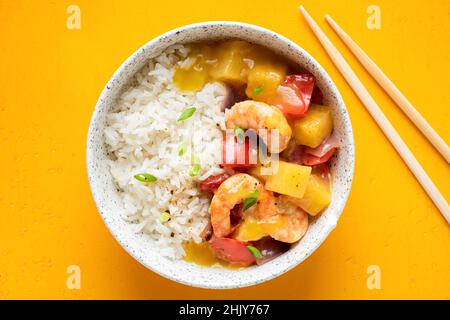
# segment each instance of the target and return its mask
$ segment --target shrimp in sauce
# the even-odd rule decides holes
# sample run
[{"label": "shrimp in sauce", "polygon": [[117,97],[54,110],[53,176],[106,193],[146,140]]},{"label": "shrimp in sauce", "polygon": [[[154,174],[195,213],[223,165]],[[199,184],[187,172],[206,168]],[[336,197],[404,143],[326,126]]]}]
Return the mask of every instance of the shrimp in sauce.
[{"label": "shrimp in sauce", "polygon": [[[187,246],[189,253],[207,251],[207,264],[214,263],[214,258],[233,266],[244,267],[264,263],[288,250],[292,244],[302,239],[309,227],[309,215],[316,216],[327,208],[331,200],[331,187],[329,165],[338,149],[333,136],[333,121],[331,108],[323,104],[322,94],[313,75],[304,70],[297,68],[290,62],[260,46],[239,40],[230,40],[216,43],[201,43],[190,46],[189,58],[192,64],[178,64],[172,80],[180,91],[197,91],[210,81],[218,81],[225,85],[227,93],[220,107],[224,114],[226,128],[235,131],[231,139],[224,139],[223,146],[231,145],[234,157],[226,157],[227,148],[223,148],[221,166],[229,171],[209,177],[199,183],[201,191],[212,196],[210,208],[210,223],[201,235],[203,241],[198,245]],[[245,130],[250,130],[257,134],[267,148],[268,153],[279,155],[279,170],[268,175],[262,172],[262,163],[251,163],[247,160],[254,149],[245,139]],[[244,131],[244,140],[239,139]],[[244,164],[236,160],[245,159]]]},{"label": "shrimp in sauce", "polygon": [[226,237],[233,231],[232,229],[230,215],[231,217],[231,211],[235,206],[240,204],[253,193],[258,192],[258,201],[255,207],[258,212],[265,212],[271,208],[272,202],[272,196],[270,192],[265,189],[259,180],[247,174],[241,173],[232,176],[223,182],[218,188],[212,199],[210,212],[211,216],[211,222],[214,235],[218,237]]},{"label": "shrimp in sauce", "polygon": [[[267,130],[267,134],[261,136],[261,138],[267,146],[269,151],[273,153],[279,153],[287,147],[292,135],[292,130],[288,122],[282,112],[278,108],[265,103],[251,100],[236,103],[228,112],[226,116],[226,127],[229,129],[234,129],[235,127],[239,127],[243,129],[251,129],[257,132],[261,129]],[[278,134],[278,146],[274,145],[271,140],[273,134]]]}]

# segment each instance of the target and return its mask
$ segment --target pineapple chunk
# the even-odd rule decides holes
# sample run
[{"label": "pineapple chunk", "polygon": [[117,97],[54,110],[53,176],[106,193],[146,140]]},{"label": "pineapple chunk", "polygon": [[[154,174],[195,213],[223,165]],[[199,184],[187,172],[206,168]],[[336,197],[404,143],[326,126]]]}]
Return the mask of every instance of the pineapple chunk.
[{"label": "pineapple chunk", "polygon": [[265,186],[268,190],[282,194],[287,195],[298,198],[303,198],[309,178],[311,174],[311,167],[290,163],[283,161],[278,161],[278,170],[274,173],[266,177],[266,181]]},{"label": "pineapple chunk", "polygon": [[259,162],[255,167],[251,167],[248,171],[249,174],[264,182],[265,182],[266,176],[261,173],[261,165]]},{"label": "pineapple chunk", "polygon": [[252,51],[252,46],[248,43],[244,41],[229,41],[221,44],[217,49],[217,64],[210,71],[210,75],[213,79],[229,83],[238,86],[245,84],[248,76],[248,68],[243,59]]},{"label": "pineapple chunk", "polygon": [[286,75],[286,66],[281,64],[272,64],[267,63],[263,64],[258,64],[253,67],[249,72],[248,79],[248,83],[246,91],[247,96],[252,99],[265,102],[269,101],[273,96],[276,92],[277,87],[281,84],[284,79]]},{"label": "pineapple chunk", "polygon": [[330,107],[318,105],[312,105],[305,116],[295,121],[294,124],[293,136],[297,144],[304,145],[314,148],[318,147],[331,133],[333,129],[333,121]]},{"label": "pineapple chunk", "polygon": [[291,198],[288,200],[300,207],[308,213],[313,216],[314,216],[323,211],[330,204],[331,200],[331,192],[330,188],[329,181],[325,180],[316,174],[312,174],[309,179],[303,198],[300,199],[296,198]]},{"label": "pineapple chunk", "polygon": [[265,182],[267,177],[271,171],[271,164],[269,160],[266,164],[261,163],[258,159],[258,164],[257,162],[256,166],[249,168],[248,173],[253,176],[262,181],[263,182]]}]

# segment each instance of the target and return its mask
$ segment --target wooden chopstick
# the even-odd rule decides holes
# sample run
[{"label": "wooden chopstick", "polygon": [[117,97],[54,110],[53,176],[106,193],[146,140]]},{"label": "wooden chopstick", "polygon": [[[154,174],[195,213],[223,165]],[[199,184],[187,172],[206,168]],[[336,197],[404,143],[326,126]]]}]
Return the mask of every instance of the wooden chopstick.
[{"label": "wooden chopstick", "polygon": [[386,117],[370,94],[356,75],[344,58],[335,47],[317,24],[302,6],[298,7],[314,33],[325,49],[335,65],[339,70],[355,93],[379,126],[418,181],[447,221],[450,225],[450,208],[447,202],[425,171],[414,156],[400,136]]},{"label": "wooden chopstick", "polygon": [[444,157],[449,164],[450,162],[450,149],[446,143],[423,117],[413,106],[403,94],[379,67],[375,63],[347,33],[328,15],[326,15],[325,19],[334,30],[340,38],[352,52],[370,74],[402,110],[423,134],[440,153]]}]

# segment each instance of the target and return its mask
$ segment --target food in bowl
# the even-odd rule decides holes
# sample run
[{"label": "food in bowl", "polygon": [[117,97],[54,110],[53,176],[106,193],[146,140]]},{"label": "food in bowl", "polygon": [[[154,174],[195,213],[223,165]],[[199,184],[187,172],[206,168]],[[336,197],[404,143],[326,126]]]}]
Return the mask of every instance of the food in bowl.
[{"label": "food in bowl", "polygon": [[333,120],[330,108],[323,104],[321,91],[315,84],[315,77],[265,48],[239,39],[171,46],[147,63],[108,115],[104,135],[108,149],[110,170],[123,202],[122,217],[135,225],[135,231],[144,233],[157,243],[160,253],[171,259],[183,259],[204,265],[244,267],[267,262],[284,253],[307,232],[310,216],[316,216],[326,209],[331,200],[331,180],[328,162],[339,148],[333,134]]}]

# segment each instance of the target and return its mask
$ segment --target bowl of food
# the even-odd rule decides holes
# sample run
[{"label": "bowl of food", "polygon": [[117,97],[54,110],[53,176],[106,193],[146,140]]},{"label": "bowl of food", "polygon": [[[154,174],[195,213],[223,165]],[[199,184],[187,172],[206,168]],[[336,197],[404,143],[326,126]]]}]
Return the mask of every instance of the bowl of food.
[{"label": "bowl of food", "polygon": [[299,46],[281,35],[257,26],[235,22],[207,22],[187,26],[165,33],[141,47],[122,64],[109,81],[100,96],[90,123],[87,145],[87,165],[90,187],[97,207],[107,227],[124,249],[138,261],[158,274],[178,282],[198,287],[222,289],[249,286],[274,278],[299,264],[317,249],[336,225],[349,195],[354,169],[354,144],[351,124],[343,101],[335,85],[322,67]]}]

